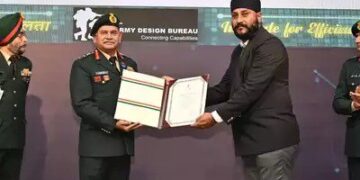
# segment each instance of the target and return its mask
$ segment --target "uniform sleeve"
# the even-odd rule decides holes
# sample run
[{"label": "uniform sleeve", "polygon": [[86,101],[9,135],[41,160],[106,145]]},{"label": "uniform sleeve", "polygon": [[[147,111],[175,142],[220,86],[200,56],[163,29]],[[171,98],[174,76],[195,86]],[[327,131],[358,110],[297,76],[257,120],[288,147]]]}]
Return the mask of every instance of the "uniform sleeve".
[{"label": "uniform sleeve", "polygon": [[336,113],[346,115],[350,115],[352,111],[351,107],[351,103],[352,101],[349,95],[350,90],[348,88],[346,84],[346,63],[343,64],[345,65],[343,65],[340,73],[339,82],[336,88],[335,93],[333,100],[333,108]]},{"label": "uniform sleeve", "polygon": [[81,117],[83,121],[101,129],[106,132],[113,132],[115,128],[116,121],[111,115],[104,111],[99,108],[98,104],[94,101],[92,97],[93,95],[91,81],[91,76],[84,68],[79,60],[75,61],[72,67],[70,78],[70,91],[71,95],[72,105],[77,115]]},{"label": "uniform sleeve", "polygon": [[[32,73],[33,66],[31,61],[29,60],[28,59],[29,67],[30,72]],[[31,73],[30,75],[29,80],[27,85],[28,87],[31,81],[31,77],[32,75]]]},{"label": "uniform sleeve", "polygon": [[31,61],[29,59],[28,63],[29,61],[29,70],[32,71],[33,66]]},{"label": "uniform sleeve", "polygon": [[[32,62],[27,58],[22,56],[23,59],[24,57],[24,60],[26,68],[28,68],[30,72],[31,73],[32,73],[33,65],[32,67]],[[30,74],[29,77],[26,78],[27,84],[27,88],[28,88],[31,81],[32,74]]]},{"label": "uniform sleeve", "polygon": [[127,65],[133,68],[134,68],[135,71],[138,72],[138,67],[136,61],[133,60],[133,59],[126,56],[123,57],[125,57],[125,61]]},{"label": "uniform sleeve", "polygon": [[135,71],[138,72],[139,71],[138,68],[137,63],[135,61],[131,61],[133,62],[132,65]]}]

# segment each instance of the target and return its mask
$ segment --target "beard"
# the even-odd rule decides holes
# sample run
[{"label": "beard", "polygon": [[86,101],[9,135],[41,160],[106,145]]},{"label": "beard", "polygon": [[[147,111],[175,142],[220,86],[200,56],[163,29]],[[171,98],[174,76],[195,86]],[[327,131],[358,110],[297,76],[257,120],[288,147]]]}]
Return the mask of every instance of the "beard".
[{"label": "beard", "polygon": [[26,46],[26,44],[22,45],[16,45],[10,44],[9,46],[9,50],[15,55],[20,55],[24,54]]},{"label": "beard", "polygon": [[[248,25],[241,23],[237,23],[234,27],[233,25],[233,30],[236,37],[245,42],[246,41],[252,38],[259,28],[259,23],[257,20],[256,22],[250,25]],[[239,34],[237,31],[237,29],[240,27],[247,29],[247,32],[243,34]]]},{"label": "beard", "polygon": [[19,55],[23,55],[25,51],[25,47],[21,47],[18,49],[16,54]]}]

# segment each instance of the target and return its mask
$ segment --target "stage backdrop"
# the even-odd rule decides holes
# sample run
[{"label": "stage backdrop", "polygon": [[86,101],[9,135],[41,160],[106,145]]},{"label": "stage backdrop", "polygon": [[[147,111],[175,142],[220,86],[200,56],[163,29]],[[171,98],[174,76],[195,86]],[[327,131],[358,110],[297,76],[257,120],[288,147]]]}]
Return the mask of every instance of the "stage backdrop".
[{"label": "stage backdrop", "polygon": [[[230,21],[229,0],[185,0],[171,1],[161,0],[137,1],[126,0],[122,1],[114,0],[93,1],[79,0],[0,0],[0,16],[17,11],[23,12],[26,18],[23,26],[27,31],[30,42],[25,55],[33,61],[34,68],[27,101],[27,139],[21,180],[78,180],[78,158],[77,151],[79,124],[79,119],[72,110],[69,91],[69,77],[71,65],[75,59],[93,50],[88,32],[97,18],[103,13],[113,11],[118,14],[125,27],[121,29],[124,33],[125,41],[120,50],[138,62],[140,72],[161,76],[165,74],[180,78],[210,73],[210,85],[215,85],[221,78],[228,66],[232,50],[238,41],[233,35]],[[346,162],[343,153],[346,117],[337,115],[332,111],[331,104],[341,65],[345,60],[355,55],[353,39],[350,29],[352,24],[360,17],[360,5],[357,0],[304,0],[300,1],[286,0],[263,0],[264,27],[281,39],[288,48],[290,59],[290,76],[291,94],[294,104],[294,109],[300,126],[301,142],[295,170],[295,180],[347,180]],[[207,130],[198,130],[187,127],[159,130],[145,127],[136,131],[136,154],[132,162],[131,180],[242,180],[241,163],[234,155],[231,128],[224,123]]]},{"label": "stage backdrop", "polygon": [[[0,0],[0,4],[20,4],[43,5],[73,5],[82,6],[86,5],[93,6],[118,6],[125,7],[123,6],[132,7],[175,7],[179,8],[188,7],[224,7],[228,8],[231,0],[178,0],[174,1],[164,0],[149,0],[145,1],[123,0],[120,1],[116,0],[107,0],[97,1],[79,0],[75,1],[71,0],[29,0],[25,1],[21,0]],[[310,0],[303,0],[299,1],[289,0],[262,0],[262,8],[291,8],[314,9],[358,9],[359,5],[358,0],[320,0],[316,1]]]}]

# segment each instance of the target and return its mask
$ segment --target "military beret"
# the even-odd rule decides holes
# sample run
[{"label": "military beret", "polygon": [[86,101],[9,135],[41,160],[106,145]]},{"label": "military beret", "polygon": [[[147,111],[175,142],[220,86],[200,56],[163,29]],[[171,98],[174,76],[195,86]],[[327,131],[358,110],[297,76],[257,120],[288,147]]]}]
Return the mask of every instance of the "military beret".
[{"label": "military beret", "polygon": [[235,9],[240,8],[244,8],[252,10],[256,12],[260,12],[261,10],[261,4],[260,0],[231,0],[231,6],[230,4],[231,12]]},{"label": "military beret", "polygon": [[357,33],[360,33],[360,20],[358,21],[352,26],[351,30],[354,37],[356,37],[360,34]]},{"label": "military beret", "polygon": [[8,44],[14,40],[16,38],[20,31],[21,31],[24,18],[22,14],[18,12],[19,13],[10,14],[6,15],[1,18],[0,19],[0,46],[4,46]]},{"label": "military beret", "polygon": [[106,25],[114,26],[118,28],[120,27],[120,23],[119,19],[115,14],[111,13],[108,13],[103,15],[97,20],[92,28],[90,35],[93,36],[95,35],[100,27]]}]

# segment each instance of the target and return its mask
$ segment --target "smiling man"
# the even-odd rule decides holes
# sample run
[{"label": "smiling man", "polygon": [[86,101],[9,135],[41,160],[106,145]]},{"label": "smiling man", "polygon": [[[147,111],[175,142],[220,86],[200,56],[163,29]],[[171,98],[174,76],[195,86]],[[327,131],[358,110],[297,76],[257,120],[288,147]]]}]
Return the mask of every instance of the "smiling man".
[{"label": "smiling man", "polygon": [[15,13],[4,16],[0,20],[0,180],[18,180],[19,178],[23,154],[23,150],[25,143],[25,126],[26,122],[25,113],[25,103],[31,74],[32,64],[30,60],[23,56],[28,41],[24,29],[22,28],[24,17],[19,13]]},{"label": "smiling man", "polygon": [[231,0],[232,25],[235,35],[240,39],[240,43],[233,51],[230,64],[219,84],[208,89],[206,113],[199,117],[193,126],[197,128],[207,128],[211,127],[217,123],[224,122],[232,125],[233,135],[236,155],[242,159],[244,164],[246,180],[287,180],[292,179],[292,171],[299,141],[299,128],[293,110],[289,90],[288,69],[289,63],[287,51],[281,41],[262,27],[261,1],[257,0]]},{"label": "smiling man", "polygon": [[70,88],[72,104],[75,111],[81,118],[79,141],[79,152],[80,158],[79,162],[80,176],[80,180],[128,180],[130,171],[130,158],[134,153],[134,134],[133,130],[141,126],[140,124],[127,122],[127,121],[115,119],[114,118],[121,78],[121,74],[123,69],[137,71],[137,66],[136,62],[120,53],[118,50],[122,40],[122,34],[119,30],[120,22],[117,16],[113,12],[102,16],[96,21],[91,32],[95,48],[94,52],[90,53],[75,61],[72,67],[70,79]]}]

